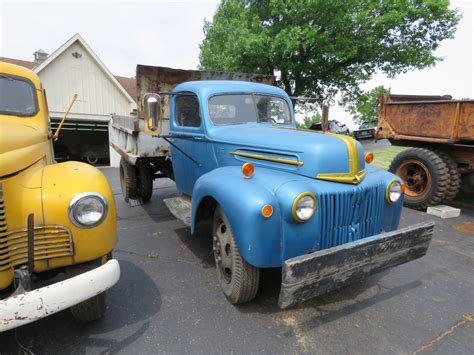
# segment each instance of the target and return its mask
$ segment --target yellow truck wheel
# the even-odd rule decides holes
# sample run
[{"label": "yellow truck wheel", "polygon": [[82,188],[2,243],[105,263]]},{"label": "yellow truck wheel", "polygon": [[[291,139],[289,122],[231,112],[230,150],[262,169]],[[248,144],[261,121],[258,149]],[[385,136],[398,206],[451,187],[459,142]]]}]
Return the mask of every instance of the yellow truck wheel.
[{"label": "yellow truck wheel", "polygon": [[[101,318],[104,314],[106,309],[106,292],[103,292],[70,308],[72,315],[77,322],[84,323],[91,322]],[[70,278],[91,270],[102,265],[102,258],[93,261],[71,266],[66,268],[66,277]]]}]

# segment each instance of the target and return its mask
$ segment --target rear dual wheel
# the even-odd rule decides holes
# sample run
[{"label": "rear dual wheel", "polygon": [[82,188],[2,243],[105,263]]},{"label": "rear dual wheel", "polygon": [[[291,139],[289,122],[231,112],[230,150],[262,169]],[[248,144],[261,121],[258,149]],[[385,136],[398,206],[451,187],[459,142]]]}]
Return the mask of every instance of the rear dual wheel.
[{"label": "rear dual wheel", "polygon": [[448,171],[449,177],[448,186],[445,195],[444,201],[448,202],[454,199],[457,195],[461,187],[461,175],[458,170],[458,166],[456,162],[448,153],[441,151],[435,151],[441,158],[445,163]]},{"label": "rear dual wheel", "polygon": [[153,188],[154,168],[149,162],[139,162],[137,167],[127,162],[125,159],[121,158],[120,163],[120,180],[122,195],[127,203],[131,199],[135,199],[139,198],[144,202],[148,202],[152,196]]},{"label": "rear dual wheel", "polygon": [[124,198],[125,202],[129,202],[129,200],[137,197],[137,175],[135,167],[131,164],[126,161],[125,159],[121,158],[120,163],[120,182],[122,194]]},{"label": "rear dual wheel", "polygon": [[141,198],[143,202],[147,202],[151,199],[153,190],[153,184],[154,170],[151,164],[147,162],[142,162],[144,163],[139,164],[137,170],[138,183],[137,190],[137,195]]}]

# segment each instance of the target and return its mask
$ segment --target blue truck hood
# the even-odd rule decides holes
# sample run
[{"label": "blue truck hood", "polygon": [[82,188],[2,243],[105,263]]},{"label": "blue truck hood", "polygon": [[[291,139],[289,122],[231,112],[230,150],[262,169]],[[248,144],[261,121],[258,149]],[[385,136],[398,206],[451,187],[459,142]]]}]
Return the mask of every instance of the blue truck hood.
[{"label": "blue truck hood", "polygon": [[217,143],[216,156],[221,166],[249,161],[258,166],[262,166],[289,171],[305,176],[319,179],[357,184],[362,180],[365,174],[364,152],[360,143],[347,136],[328,134],[307,130],[301,130],[286,126],[273,126],[261,125],[246,125],[218,127],[211,134],[211,139]]}]

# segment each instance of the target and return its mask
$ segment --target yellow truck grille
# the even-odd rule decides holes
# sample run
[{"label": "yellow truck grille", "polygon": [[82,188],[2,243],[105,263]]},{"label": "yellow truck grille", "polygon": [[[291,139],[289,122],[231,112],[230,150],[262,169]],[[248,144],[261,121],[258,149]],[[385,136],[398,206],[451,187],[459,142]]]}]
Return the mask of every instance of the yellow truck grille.
[{"label": "yellow truck grille", "polygon": [[[2,192],[0,186],[0,271],[5,270],[18,265],[26,264],[28,261],[28,246],[27,229],[23,229],[7,231],[7,226],[5,206],[3,199]],[[35,226],[34,233],[34,257],[35,261],[73,255],[74,251],[71,233],[66,227],[53,225]]]},{"label": "yellow truck grille", "polygon": [[[6,219],[6,215],[3,197],[3,192],[1,184],[0,187],[0,244],[6,234],[7,230]],[[4,251],[1,249],[0,249],[0,250]]]}]

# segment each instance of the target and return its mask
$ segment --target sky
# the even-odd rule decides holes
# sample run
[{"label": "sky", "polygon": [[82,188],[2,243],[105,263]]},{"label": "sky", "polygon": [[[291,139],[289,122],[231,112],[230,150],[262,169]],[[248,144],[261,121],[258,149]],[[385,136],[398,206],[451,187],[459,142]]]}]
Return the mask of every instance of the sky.
[{"label": "sky", "polygon": [[[0,0],[0,56],[32,61],[34,52],[40,48],[50,54],[76,33],[80,34],[114,75],[134,76],[136,64],[145,64],[186,69],[196,69],[199,62],[199,45],[205,37],[202,30],[205,19],[211,20],[220,1],[158,1],[154,0],[130,2],[105,0],[99,1],[26,1],[20,0],[12,1]],[[362,86],[364,90],[369,90],[379,85],[390,87],[392,93],[405,94],[450,94],[455,98],[474,98],[474,63],[473,44],[474,38],[473,1],[452,1],[452,8],[459,8],[463,16],[454,39],[444,41],[435,54],[445,59],[434,67],[410,72],[390,79],[382,75],[376,75]],[[356,128],[349,114],[336,105],[330,108],[330,118],[346,123],[351,129]]]}]

